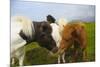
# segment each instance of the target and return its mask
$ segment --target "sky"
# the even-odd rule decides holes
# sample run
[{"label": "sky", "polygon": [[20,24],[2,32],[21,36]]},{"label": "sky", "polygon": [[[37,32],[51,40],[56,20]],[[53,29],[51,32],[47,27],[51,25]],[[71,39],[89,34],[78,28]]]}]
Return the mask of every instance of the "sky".
[{"label": "sky", "polygon": [[30,18],[34,21],[41,21],[46,20],[46,16],[49,14],[50,14],[56,18],[58,20],[60,18],[64,18],[68,20],[76,20],[91,21],[95,21],[95,6],[93,5],[83,5],[75,4],[77,5],[73,4],[69,4],[55,3],[49,3],[39,2],[29,1],[25,1],[11,0],[11,16],[21,15],[22,16],[26,16]]}]

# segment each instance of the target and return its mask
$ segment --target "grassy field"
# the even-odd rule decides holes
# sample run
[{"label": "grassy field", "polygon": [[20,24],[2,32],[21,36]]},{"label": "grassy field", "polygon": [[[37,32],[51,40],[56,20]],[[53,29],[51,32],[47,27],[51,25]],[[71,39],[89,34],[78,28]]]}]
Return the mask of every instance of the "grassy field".
[{"label": "grassy field", "polygon": [[87,44],[87,51],[88,61],[95,61],[95,24],[93,23],[86,23],[87,37],[88,35]]},{"label": "grassy field", "polygon": [[[53,57],[50,55],[48,55],[49,51],[46,49],[39,46],[37,42],[33,42],[29,44],[25,47],[26,51],[26,55],[24,59],[24,65],[38,65],[42,64],[40,65],[45,64],[53,64],[57,63],[57,57]],[[88,38],[87,41],[88,42],[87,45],[87,50],[86,48],[87,52],[87,58],[89,62],[91,61],[95,61],[95,23],[94,22],[92,23],[85,23],[86,27],[85,25]]]}]

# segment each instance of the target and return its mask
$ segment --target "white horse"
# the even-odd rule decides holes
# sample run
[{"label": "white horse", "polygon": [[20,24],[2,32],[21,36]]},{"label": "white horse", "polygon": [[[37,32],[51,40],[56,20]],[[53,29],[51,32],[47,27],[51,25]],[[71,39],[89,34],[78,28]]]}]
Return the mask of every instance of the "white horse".
[{"label": "white horse", "polygon": [[23,62],[25,54],[24,46],[27,42],[22,38],[21,37],[19,34],[21,30],[23,31],[25,35],[29,37],[31,40],[32,38],[32,34],[33,36],[35,32],[36,31],[32,32],[32,29],[34,29],[34,27],[31,20],[28,18],[21,16],[13,16],[15,17],[11,17],[11,56],[12,60],[11,64],[14,64],[15,62],[14,57],[16,57],[19,61],[19,65],[22,66],[23,64]]},{"label": "white horse", "polygon": [[[60,44],[62,37],[62,32],[64,28],[64,27],[67,23],[66,19],[62,18],[60,18],[59,21],[58,21],[54,23],[54,22],[50,24],[52,27],[53,31],[52,32],[52,36],[55,41],[58,48],[59,49]],[[60,59],[61,60],[62,58],[64,64],[65,62],[65,58],[64,60],[65,54],[64,52],[61,56],[59,53],[58,58],[58,63],[61,63]]]}]

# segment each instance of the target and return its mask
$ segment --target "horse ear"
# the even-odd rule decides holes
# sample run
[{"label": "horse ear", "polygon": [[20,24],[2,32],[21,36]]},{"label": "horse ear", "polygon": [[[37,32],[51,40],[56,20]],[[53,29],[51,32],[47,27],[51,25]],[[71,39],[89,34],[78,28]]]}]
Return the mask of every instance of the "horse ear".
[{"label": "horse ear", "polygon": [[50,23],[55,23],[56,19],[51,15],[48,15],[47,17],[47,21]]},{"label": "horse ear", "polygon": [[22,30],[21,30],[19,34],[21,37],[22,38],[27,41],[29,39],[27,37]]},{"label": "horse ear", "polygon": [[63,25],[63,30],[66,26],[67,25]]},{"label": "horse ear", "polygon": [[63,29],[65,26],[66,25],[63,25]]}]

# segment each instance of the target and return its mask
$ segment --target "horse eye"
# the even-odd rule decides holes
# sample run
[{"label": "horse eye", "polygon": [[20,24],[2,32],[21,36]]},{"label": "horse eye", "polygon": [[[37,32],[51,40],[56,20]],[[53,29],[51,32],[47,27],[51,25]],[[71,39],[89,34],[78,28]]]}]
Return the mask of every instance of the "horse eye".
[{"label": "horse eye", "polygon": [[47,29],[44,25],[43,30],[44,31],[48,30]]},{"label": "horse eye", "polygon": [[71,41],[71,38],[67,39],[65,39],[66,42]]},{"label": "horse eye", "polygon": [[45,26],[42,28],[46,29],[48,27]]},{"label": "horse eye", "polygon": [[44,32],[42,35],[41,33],[41,37],[44,37],[45,36]]},{"label": "horse eye", "polygon": [[66,39],[68,40],[64,40],[68,42],[70,40]]}]

